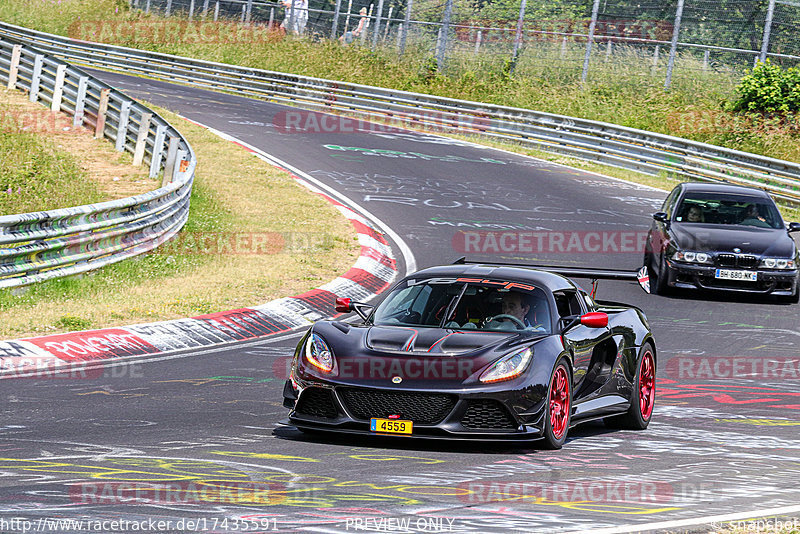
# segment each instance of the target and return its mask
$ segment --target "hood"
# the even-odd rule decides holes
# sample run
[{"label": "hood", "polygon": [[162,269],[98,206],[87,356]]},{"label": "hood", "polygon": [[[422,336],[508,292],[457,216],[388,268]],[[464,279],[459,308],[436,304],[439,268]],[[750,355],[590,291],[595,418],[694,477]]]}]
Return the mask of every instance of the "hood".
[{"label": "hood", "polygon": [[397,353],[452,355],[460,355],[499,344],[511,337],[518,338],[519,334],[515,333],[495,332],[480,332],[434,328],[421,328],[386,326],[373,326],[368,329],[365,341],[367,347],[377,351]]},{"label": "hood", "polygon": [[548,336],[531,332],[481,332],[435,328],[420,328],[393,326],[349,325],[334,321],[317,321],[312,330],[321,336],[331,349],[336,365],[332,372],[321,374],[316,370],[302,364],[301,350],[302,342],[298,348],[298,373],[301,378],[311,377],[322,378],[344,385],[385,387],[392,378],[401,377],[402,382],[391,386],[397,389],[429,388],[437,385],[443,387],[460,387],[476,383],[482,371],[498,359],[514,350],[540,342]]},{"label": "hood", "polygon": [[673,223],[670,229],[675,244],[682,250],[721,252],[733,252],[733,248],[740,248],[742,254],[749,254],[759,256],[792,257],[794,253],[794,242],[788,234],[785,229],[774,229],[740,226],[713,225],[696,223],[690,224]]}]

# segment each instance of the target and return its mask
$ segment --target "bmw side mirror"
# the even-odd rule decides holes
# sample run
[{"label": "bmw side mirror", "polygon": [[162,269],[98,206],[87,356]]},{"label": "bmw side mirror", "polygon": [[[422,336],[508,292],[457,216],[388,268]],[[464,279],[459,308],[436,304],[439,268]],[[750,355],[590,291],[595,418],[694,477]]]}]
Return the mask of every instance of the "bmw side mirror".
[{"label": "bmw side mirror", "polygon": [[667,213],[663,212],[657,212],[652,215],[653,219],[660,222],[667,223],[668,223],[668,217]]},{"label": "bmw side mirror", "polygon": [[788,232],[793,232],[800,231],[800,222],[791,222],[788,227]]}]

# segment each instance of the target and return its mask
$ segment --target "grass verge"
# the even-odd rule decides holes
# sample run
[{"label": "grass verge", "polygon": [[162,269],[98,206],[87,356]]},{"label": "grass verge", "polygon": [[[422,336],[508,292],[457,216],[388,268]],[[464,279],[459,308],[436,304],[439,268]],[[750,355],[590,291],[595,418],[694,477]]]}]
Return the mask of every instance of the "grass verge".
[{"label": "grass verge", "polygon": [[353,228],[327,201],[310,193],[285,172],[270,166],[243,149],[165,110],[150,106],[179,128],[197,152],[199,160],[191,202],[190,218],[179,239],[156,252],[116,264],[88,275],[55,280],[18,289],[0,291],[0,340],[68,331],[180,318],[264,303],[276,298],[300,293],[333,279],[352,265],[357,256],[358,246]]},{"label": "grass verge", "polygon": [[130,166],[131,157],[117,152],[107,143],[93,139],[92,133],[81,127],[73,127],[71,120],[66,115],[53,113],[39,104],[29,102],[22,93],[2,89],[0,93],[0,215],[23,213],[75,206],[126,197],[154,189],[156,182],[150,179],[144,170]]}]

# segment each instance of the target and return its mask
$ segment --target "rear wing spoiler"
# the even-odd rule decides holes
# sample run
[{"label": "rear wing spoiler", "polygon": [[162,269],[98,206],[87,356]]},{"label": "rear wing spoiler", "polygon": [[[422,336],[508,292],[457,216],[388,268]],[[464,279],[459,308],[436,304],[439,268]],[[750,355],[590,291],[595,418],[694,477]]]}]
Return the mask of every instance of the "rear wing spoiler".
[{"label": "rear wing spoiler", "polygon": [[482,264],[502,266],[521,267],[529,267],[539,269],[556,274],[571,278],[586,278],[592,280],[592,290],[591,295],[593,299],[596,293],[598,280],[619,280],[636,281],[645,292],[650,293],[649,276],[647,266],[643,267],[637,271],[633,271],[617,269],[603,269],[530,264],[503,263],[479,261],[471,261],[463,257],[455,261],[454,264]]}]

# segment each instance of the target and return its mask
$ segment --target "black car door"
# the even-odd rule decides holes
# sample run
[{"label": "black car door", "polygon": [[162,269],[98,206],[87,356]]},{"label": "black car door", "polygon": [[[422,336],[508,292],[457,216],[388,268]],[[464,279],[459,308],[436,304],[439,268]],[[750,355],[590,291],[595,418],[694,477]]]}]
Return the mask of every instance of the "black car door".
[{"label": "black car door", "polygon": [[[581,392],[583,384],[592,363],[595,348],[602,342],[612,336],[608,327],[602,328],[592,328],[577,324],[564,333],[563,337],[565,345],[573,357],[573,392]],[[577,291],[562,291],[554,294],[559,314],[562,317],[582,315],[589,311],[586,304]],[[574,397],[574,402],[579,400],[580,394]]]}]

